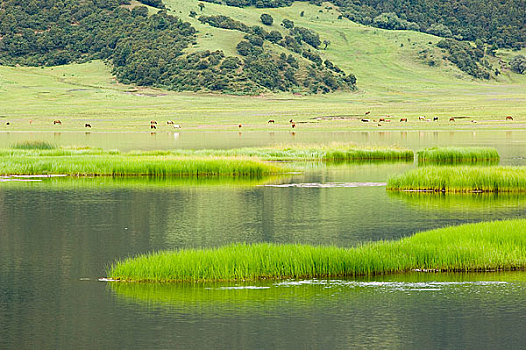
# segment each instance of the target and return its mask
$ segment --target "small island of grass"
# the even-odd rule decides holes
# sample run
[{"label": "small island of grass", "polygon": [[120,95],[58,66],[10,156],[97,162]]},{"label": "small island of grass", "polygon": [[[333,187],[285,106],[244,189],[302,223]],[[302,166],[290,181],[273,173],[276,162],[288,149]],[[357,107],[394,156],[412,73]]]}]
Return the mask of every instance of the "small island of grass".
[{"label": "small island of grass", "polygon": [[462,163],[475,163],[498,164],[500,157],[496,149],[487,147],[434,147],[432,148],[428,148],[417,152],[419,163],[447,164]]},{"label": "small island of grass", "polygon": [[125,281],[171,282],[184,281],[225,281],[234,280],[327,278],[394,273],[416,270],[449,271],[484,271],[525,269],[526,265],[526,220],[508,220],[464,225],[444,228],[418,233],[412,236],[395,241],[383,241],[368,243],[352,248],[342,248],[330,246],[314,246],[294,244],[275,244],[269,243],[247,244],[234,244],[214,249],[185,249],[177,251],[164,251],[142,255],[116,262],[109,267],[107,273],[110,278]]},{"label": "small island of grass", "polygon": [[429,166],[411,170],[401,175],[390,178],[387,184],[387,190],[398,191],[418,191],[463,193],[474,192],[526,192],[526,167],[515,167],[497,166],[493,167],[475,166]]}]

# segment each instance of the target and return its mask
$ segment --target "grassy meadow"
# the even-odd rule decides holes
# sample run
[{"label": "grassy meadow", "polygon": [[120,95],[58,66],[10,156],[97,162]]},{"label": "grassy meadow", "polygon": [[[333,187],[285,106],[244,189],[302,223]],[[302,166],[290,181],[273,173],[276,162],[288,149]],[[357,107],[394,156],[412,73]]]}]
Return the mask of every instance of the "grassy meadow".
[{"label": "grassy meadow", "polygon": [[486,166],[426,166],[411,170],[403,174],[390,178],[387,184],[387,190],[396,191],[415,191],[448,192],[456,193],[467,192],[526,192],[526,167]]},{"label": "grassy meadow", "polygon": [[[100,61],[47,68],[15,67],[0,67],[0,131],[85,130],[84,124],[89,123],[92,131],[150,131],[150,119],[159,121],[157,131],[174,129],[165,121],[172,120],[184,130],[238,130],[241,123],[243,130],[291,130],[289,119],[296,121],[296,133],[301,130],[384,129],[429,129],[524,128],[526,118],[526,78],[503,69],[497,80],[484,81],[474,80],[443,60],[435,67],[428,66],[417,57],[422,49],[435,50],[438,58],[442,54],[432,45],[440,39],[424,33],[408,31],[389,31],[363,26],[345,19],[337,20],[337,11],[304,3],[296,3],[292,6],[274,9],[238,8],[206,3],[201,13],[197,0],[176,1],[166,0],[166,4],[174,14],[191,23],[198,31],[197,44],[187,50],[222,50],[227,54],[236,54],[235,45],[242,39],[243,33],[210,27],[188,16],[190,10],[207,15],[224,14],[250,25],[260,25],[259,17],[262,12],[269,13],[274,17],[274,24],[267,30],[284,30],[279,24],[283,18],[289,18],[299,25],[314,29],[331,43],[326,50],[319,50],[321,55],[357,76],[359,89],[355,92],[299,96],[288,93],[273,94],[269,93],[257,96],[235,96],[205,93],[177,93],[159,89],[138,87],[120,84],[111,75],[110,68]],[[391,123],[363,123],[359,120],[369,110],[371,121],[387,115],[391,116]],[[438,122],[418,121],[420,115],[439,118]],[[506,61],[516,53],[502,51],[499,55]],[[399,117],[408,117],[408,123],[399,123]],[[514,121],[504,121],[507,115],[514,116]],[[63,125],[52,125],[55,119],[61,120]],[[274,119],[276,124],[267,124],[268,119]],[[448,122],[450,116],[455,117],[455,122]],[[298,15],[305,10],[305,16]]]},{"label": "grassy meadow", "polygon": [[110,278],[127,281],[153,281],[157,282],[280,279],[294,278],[299,279],[371,275],[404,272],[415,270],[450,271],[483,271],[524,269],[526,265],[526,220],[510,220],[470,224],[444,228],[418,233],[412,236],[395,241],[383,241],[365,244],[352,248],[341,248],[332,246],[312,246],[293,244],[282,245],[269,243],[250,244],[235,244],[213,249],[166,251],[147,254],[118,261],[108,267],[107,273]]}]

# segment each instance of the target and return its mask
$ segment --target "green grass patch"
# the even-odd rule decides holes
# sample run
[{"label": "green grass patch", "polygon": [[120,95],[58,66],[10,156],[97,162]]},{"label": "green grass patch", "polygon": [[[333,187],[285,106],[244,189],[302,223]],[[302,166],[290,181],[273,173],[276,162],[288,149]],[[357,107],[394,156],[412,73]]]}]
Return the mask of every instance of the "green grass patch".
[{"label": "green grass patch", "polygon": [[332,143],[324,145],[322,144],[315,145],[311,144],[279,145],[273,147],[255,148],[245,148],[226,150],[186,150],[164,151],[154,151],[180,156],[219,156],[238,157],[242,156],[249,157],[257,157],[264,160],[275,161],[331,161],[335,162],[340,161],[383,160],[387,161],[394,160],[414,160],[414,152],[411,150],[396,148],[376,147],[366,147],[345,143]]},{"label": "green grass patch", "polygon": [[48,142],[44,141],[25,141],[23,142],[19,142],[12,146],[13,149],[30,150],[47,150],[54,149],[57,147],[56,146]]},{"label": "green grass patch", "polygon": [[63,174],[75,176],[135,176],[168,177],[176,176],[185,177],[260,177],[273,174],[285,173],[287,169],[278,165],[264,162],[256,158],[240,157],[212,157],[161,155],[139,154],[122,154],[117,151],[108,151],[85,149],[19,150],[0,150],[0,175],[20,175]]},{"label": "green grass patch", "polygon": [[347,144],[311,146],[283,146],[272,148],[248,148],[228,150],[199,150],[135,151],[124,153],[117,150],[108,151],[86,148],[54,148],[48,149],[39,144],[23,143],[27,148],[0,149],[0,175],[62,174],[80,176],[104,175],[109,176],[149,176],[158,177],[181,176],[247,176],[256,177],[284,173],[290,170],[281,165],[264,161],[354,161],[377,160],[411,160],[414,156],[412,151],[408,150],[380,148],[363,148]]},{"label": "green grass patch", "polygon": [[445,192],[526,192],[526,167],[507,167],[501,166],[495,167],[473,166],[430,166],[414,169],[409,171],[404,174],[390,178],[387,184],[387,190],[398,191],[420,191]]},{"label": "green grass patch", "polygon": [[526,265],[526,219],[462,225],[423,232],[395,241],[384,241],[369,243],[353,248],[342,248],[331,246],[313,246],[294,244],[274,244],[270,243],[248,244],[235,244],[213,249],[193,249],[174,251],[168,251],[146,254],[116,262],[109,267],[107,273],[110,278],[131,281],[154,281],[158,282],[277,279],[295,278],[295,279],[340,277],[383,274],[409,271],[417,269],[444,271],[479,271],[524,269]]},{"label": "green grass patch", "polygon": [[500,157],[496,149],[487,147],[435,147],[433,148],[428,148],[418,152],[417,151],[419,163],[449,164],[460,163],[475,163],[494,164],[498,164]]}]

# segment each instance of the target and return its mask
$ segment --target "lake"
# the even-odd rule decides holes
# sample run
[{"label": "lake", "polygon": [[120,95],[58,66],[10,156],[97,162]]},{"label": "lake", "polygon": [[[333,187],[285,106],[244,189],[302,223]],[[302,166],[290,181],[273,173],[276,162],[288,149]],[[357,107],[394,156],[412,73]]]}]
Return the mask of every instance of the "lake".
[{"label": "lake", "polygon": [[[233,242],[272,242],[335,245],[349,247],[368,240],[397,239],[419,231],[463,223],[526,217],[526,195],[444,195],[387,193],[384,186],[371,186],[417,165],[403,162],[326,165],[322,163],[299,164],[302,174],[250,181],[219,181],[123,179],[100,178],[84,179],[57,178],[28,183],[0,183],[0,348],[77,348],[217,349],[248,348],[288,349],[305,348],[414,348],[423,349],[466,348],[522,348],[526,345],[525,322],[526,273],[444,274],[408,274],[349,280],[329,280],[196,284],[126,284],[97,282],[97,278],[105,275],[105,267],[117,259],[140,253],[164,249],[214,247]],[[61,145],[77,145],[115,149],[226,148],[270,145],[281,143],[348,142],[376,145],[396,145],[416,149],[438,145],[496,146],[502,157],[501,164],[526,165],[525,155],[526,131],[507,131],[469,131],[423,132],[418,131],[273,133],[248,131],[244,133],[183,131],[177,133],[0,133],[0,148],[25,140],[46,140]]]}]

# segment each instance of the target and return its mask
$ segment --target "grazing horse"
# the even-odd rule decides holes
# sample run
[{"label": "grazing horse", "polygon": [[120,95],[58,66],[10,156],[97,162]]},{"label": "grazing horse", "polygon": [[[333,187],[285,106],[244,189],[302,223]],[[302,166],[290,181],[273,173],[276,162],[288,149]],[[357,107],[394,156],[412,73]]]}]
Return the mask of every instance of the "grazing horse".
[{"label": "grazing horse", "polygon": [[450,117],[449,120],[450,122],[454,122],[455,120],[455,118],[454,117]]},{"label": "grazing horse", "polygon": [[368,122],[371,120],[369,119],[362,118],[361,121],[364,122]]},{"label": "grazing horse", "polygon": [[385,118],[379,118],[379,122],[385,122]]},{"label": "grazing horse", "polygon": [[172,120],[168,120],[167,123],[167,125],[174,125],[174,122]]},{"label": "grazing horse", "polygon": [[10,122],[6,122],[6,125],[9,126],[10,124]]},{"label": "grazing horse", "polygon": [[238,128],[242,128],[242,124],[240,124],[239,123]]},{"label": "grazing horse", "polygon": [[293,121],[291,124],[292,129],[293,128],[297,127],[296,126],[296,125]]},{"label": "grazing horse", "polygon": [[31,119],[30,121],[29,119],[29,123],[31,126],[33,121]]},{"label": "grazing horse", "polygon": [[293,119],[291,119],[290,118],[289,123],[293,123]]},{"label": "grazing horse", "polygon": [[92,127],[91,124],[86,123],[85,126],[87,128],[91,128]]},{"label": "grazing horse", "polygon": [[152,124],[150,126],[151,129],[156,129],[156,125]]},{"label": "grazing horse", "polygon": [[156,124],[158,123],[154,120],[153,119],[150,123],[150,124],[154,125],[152,124]]},{"label": "grazing horse", "polygon": [[271,119],[270,120],[269,119],[267,123],[275,123],[275,120]]},{"label": "grazing horse", "polygon": [[372,112],[368,111],[364,113],[366,114],[364,115],[368,115]]},{"label": "grazing horse", "polygon": [[512,120],[513,122],[513,117],[512,116],[508,116],[507,115],[506,120]]},{"label": "grazing horse", "polygon": [[400,122],[406,122],[409,120],[406,118],[402,118],[401,117]]},{"label": "grazing horse", "polygon": [[173,124],[173,128],[178,129],[182,128],[181,127],[181,126],[177,124]]},{"label": "grazing horse", "polygon": [[424,116],[420,116],[418,117],[420,121],[421,119],[422,121],[426,119]]},{"label": "grazing horse", "polygon": [[440,119],[438,117],[434,117],[433,120],[433,121],[437,121]]},{"label": "grazing horse", "polygon": [[62,122],[59,120],[54,120],[53,123],[53,125],[60,124],[58,125],[62,125]]}]

